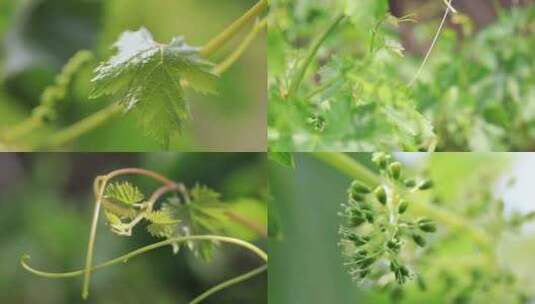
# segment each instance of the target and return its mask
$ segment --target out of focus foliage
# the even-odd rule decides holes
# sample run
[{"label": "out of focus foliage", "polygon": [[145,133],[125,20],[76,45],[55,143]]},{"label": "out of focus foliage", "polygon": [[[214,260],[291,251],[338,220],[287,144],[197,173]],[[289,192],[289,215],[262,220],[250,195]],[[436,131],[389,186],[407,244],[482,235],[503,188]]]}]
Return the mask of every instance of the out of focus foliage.
[{"label": "out of focus foliage", "polygon": [[[83,0],[79,1],[59,0],[10,0],[0,2],[0,135],[2,139],[0,149],[20,150],[50,148],[41,146],[48,137],[117,101],[116,97],[103,97],[96,100],[89,100],[92,71],[103,61],[107,60],[114,51],[111,46],[123,32],[137,30],[142,27],[149,28],[156,41],[168,41],[177,36],[184,36],[191,45],[200,46],[219,33],[254,4],[255,0],[240,0],[232,2],[183,0],[174,1],[122,0]],[[204,96],[192,90],[185,91],[182,97],[192,101],[191,113],[194,119],[188,122],[180,136],[175,136],[170,143],[170,149],[191,150],[262,150],[265,146],[265,123],[265,106],[263,102],[265,94],[265,45],[262,39],[257,39],[233,67],[222,75],[216,84],[217,95]],[[147,126],[139,125],[133,115],[119,115],[98,128],[59,148],[70,150],[134,150],[141,151],[162,149],[158,140],[146,135]],[[3,138],[27,117],[43,118],[40,111],[33,109],[44,102],[47,87],[59,81],[55,79],[61,69],[76,52],[81,50],[91,50],[94,54],[93,58],[74,72],[68,84],[62,88],[52,110],[57,112],[52,116],[46,115],[41,126],[22,136]],[[228,54],[239,41],[234,40],[212,59],[217,63]]]},{"label": "out of focus foliage", "polygon": [[[260,154],[179,154],[156,153],[149,154],[0,154],[0,206],[3,210],[0,215],[0,261],[0,276],[7,279],[0,281],[0,303],[80,303],[81,277],[55,280],[35,276],[21,268],[19,260],[22,254],[30,253],[34,267],[54,271],[80,270],[84,263],[94,199],[91,186],[94,176],[125,167],[142,167],[159,172],[192,188],[199,182],[219,192],[224,199],[223,206],[260,227],[267,227],[267,208],[266,203],[267,187],[264,156]],[[257,267],[259,262],[257,257],[236,247],[221,244],[212,249],[213,259],[209,262],[199,260],[191,250],[180,250],[176,256],[172,254],[171,246],[94,273],[92,292],[87,303],[185,303],[216,284]],[[135,229],[132,237],[123,238],[111,233],[105,226],[105,218],[101,217],[95,245],[95,263],[101,262],[155,242],[154,238],[142,231],[148,226],[144,223]],[[267,286],[265,276],[259,276],[214,295],[205,303],[267,303]],[[235,223],[225,227],[225,234],[253,242],[261,247],[266,247],[264,238],[251,230]],[[149,180],[132,178],[142,191],[159,185]],[[137,201],[141,194],[135,191],[128,191],[128,196]]]},{"label": "out of focus foliage", "polygon": [[[535,143],[533,105],[535,101],[532,85],[535,75],[535,56],[530,49],[535,40],[535,5],[509,9],[498,8],[498,18],[488,27],[477,33],[471,20],[460,12],[447,20],[455,27],[446,27],[420,77],[410,85],[423,59],[405,51],[406,33],[399,26],[409,24],[413,30],[411,38],[427,46],[438,27],[439,18],[435,18],[436,22],[416,22],[420,15],[392,16],[385,1],[323,1],[315,0],[299,1],[273,0],[268,39],[269,75],[269,92],[268,141],[272,151],[298,150],[363,151],[389,150],[490,151],[533,150]],[[298,92],[289,91],[317,38],[339,13],[345,17],[321,44],[318,51],[313,57]],[[442,12],[447,8],[438,0],[434,3]],[[425,15],[426,11],[415,12]]]}]

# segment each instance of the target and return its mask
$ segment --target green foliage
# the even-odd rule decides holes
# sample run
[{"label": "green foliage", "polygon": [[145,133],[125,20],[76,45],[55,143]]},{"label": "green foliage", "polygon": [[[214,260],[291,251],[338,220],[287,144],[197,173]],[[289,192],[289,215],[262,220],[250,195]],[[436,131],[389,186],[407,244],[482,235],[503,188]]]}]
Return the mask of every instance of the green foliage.
[{"label": "green foliage", "polygon": [[[144,195],[137,187],[128,182],[117,182],[107,185],[105,196],[102,201],[109,226],[114,233],[124,236],[130,236],[134,227],[144,219],[148,221],[147,230],[151,235],[156,237],[170,239],[182,236],[224,234],[228,228],[235,230],[235,225],[225,213],[230,208],[220,201],[220,194],[205,186],[197,185],[189,191],[182,193],[182,198],[176,195],[167,198],[160,208],[154,209],[155,201],[144,201]],[[186,244],[196,255],[204,260],[210,260],[213,254],[215,243],[211,241],[190,241]],[[173,253],[179,252],[180,244],[173,243]]]},{"label": "green foliage", "polygon": [[[435,126],[439,139],[438,149],[453,151],[533,151],[535,140],[535,92],[531,84],[535,81],[533,71],[535,67],[532,47],[535,42],[535,7],[533,6],[501,13],[496,23],[459,43],[460,37],[451,32],[441,38],[442,47],[435,49],[434,57],[427,69],[426,76],[415,88],[414,93],[420,109],[428,113]],[[460,49],[455,55],[451,55],[455,48]]]},{"label": "green foliage", "polygon": [[[427,241],[423,234],[436,232],[436,225],[432,220],[424,218],[418,218],[411,214],[408,193],[424,190],[420,187],[407,187],[402,181],[401,163],[393,162],[391,156],[383,153],[375,153],[372,158],[379,169],[384,180],[373,192],[368,186],[358,181],[353,181],[348,190],[347,202],[342,205],[341,215],[344,221],[339,230],[341,238],[340,244],[349,272],[353,279],[362,283],[369,282],[380,287],[390,285],[394,281],[401,285],[416,275],[409,265],[409,261],[404,258],[407,250],[415,250],[407,245],[411,242],[419,247],[426,247]],[[380,266],[385,262],[389,263],[389,269]],[[429,189],[430,183],[425,182],[425,189]]]},{"label": "green foliage", "polygon": [[[302,22],[297,14],[292,16],[292,4],[281,1],[274,1],[270,39],[275,41],[268,46],[277,49],[269,51],[270,63],[269,96],[270,100],[268,138],[272,151],[307,151],[342,150],[357,151],[402,150],[410,151],[434,149],[436,141],[432,125],[418,110],[410,88],[402,80],[394,78],[387,72],[402,59],[404,48],[387,34],[385,25],[396,27],[401,22],[408,21],[408,18],[396,18],[388,14],[386,1],[346,2],[346,18],[352,21],[341,23],[322,44],[311,65],[312,73],[308,73],[301,89],[294,94],[288,87],[295,79],[295,70],[301,66],[298,62],[306,60],[307,46],[293,47],[311,39],[317,34],[312,28],[326,26],[329,18],[313,12],[325,12],[332,8],[314,1],[307,13],[314,17],[308,26],[312,29],[302,33],[297,23]],[[366,43],[354,46],[350,39],[365,39]],[[281,69],[274,67],[282,63],[285,67]],[[365,34],[362,28],[373,29]],[[288,14],[290,18],[280,18]]]},{"label": "green foliage", "polygon": [[128,182],[115,182],[117,183],[112,183],[107,186],[105,193],[106,198],[115,200],[123,204],[128,205],[133,205],[140,202],[144,199],[144,194],[140,191],[138,187],[135,186]]},{"label": "green foliage", "polygon": [[151,33],[144,28],[134,32],[128,31],[123,33],[114,46],[118,53],[96,69],[92,81],[94,85],[90,98],[97,98],[104,95],[113,95],[122,106],[125,113],[135,109],[139,111],[140,126],[167,147],[171,135],[182,129],[183,121],[189,117],[189,106],[184,97],[184,83],[202,93],[214,93],[216,75],[211,73],[212,65],[200,57],[198,49],[187,45],[183,37],[175,37],[168,45],[157,43],[153,38]]},{"label": "green foliage", "polygon": [[[269,95],[270,101],[268,137],[272,151],[298,150],[303,151],[376,151],[380,150],[397,151],[437,150],[442,151],[533,151],[535,139],[533,73],[535,59],[530,47],[534,43],[535,31],[533,25],[535,6],[529,5],[524,8],[500,11],[498,21],[479,32],[474,32],[471,20],[458,12],[450,21],[458,25],[457,30],[445,29],[415,85],[410,85],[423,59],[407,57],[401,40],[415,47],[423,35],[429,41],[437,29],[434,22],[410,25],[414,32],[403,31],[402,38],[397,28],[400,22],[414,22],[412,15],[396,18],[388,14],[386,1],[311,1],[299,5],[283,0],[274,0],[272,7],[269,50]],[[322,44],[314,58],[299,91],[294,95],[288,88],[319,31],[328,25],[337,10],[343,11],[348,22],[341,23]],[[447,9],[441,1],[436,1],[436,10]]]},{"label": "green foliage", "polygon": [[[225,221],[229,221],[225,214],[226,207],[219,199],[221,195],[205,186],[196,185],[190,192],[191,197],[191,201],[181,204],[176,200],[170,200],[162,206],[162,210],[169,213],[173,219],[180,221],[179,224],[169,237],[209,234],[221,234],[225,225]],[[211,241],[199,241],[197,242],[189,242],[188,247],[199,257],[205,260],[210,260],[213,254],[215,243]],[[178,243],[173,246],[174,253],[178,251]]]}]

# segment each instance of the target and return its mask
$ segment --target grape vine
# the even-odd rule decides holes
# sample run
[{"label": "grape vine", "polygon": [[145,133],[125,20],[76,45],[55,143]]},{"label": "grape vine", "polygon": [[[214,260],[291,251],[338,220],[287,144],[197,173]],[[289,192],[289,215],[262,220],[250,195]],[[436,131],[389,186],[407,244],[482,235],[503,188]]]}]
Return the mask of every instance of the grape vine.
[{"label": "grape vine", "polygon": [[[216,94],[218,77],[229,69],[249,47],[252,42],[267,25],[267,21],[260,16],[266,11],[268,0],[260,0],[243,15],[237,19],[222,32],[201,47],[193,47],[188,45],[184,37],[175,37],[170,43],[166,44],[155,41],[149,31],[144,28],[134,31],[124,31],[114,45],[117,54],[96,67],[91,81],[93,86],[88,98],[99,98],[110,94],[115,100],[106,107],[34,143],[25,143],[25,136],[39,129],[47,127],[49,123],[56,120],[58,113],[64,106],[66,94],[70,89],[72,80],[88,65],[92,66],[96,65],[96,57],[88,50],[81,51],[74,55],[57,78],[55,83],[43,92],[40,104],[29,118],[1,132],[0,141],[7,149],[25,150],[29,151],[43,149],[61,149],[88,132],[95,129],[109,121],[119,119],[123,115],[135,112],[140,128],[149,136],[153,138],[165,148],[169,147],[170,139],[181,132],[183,124],[190,118],[189,101],[184,98],[184,89],[190,88],[203,94]],[[249,34],[245,36],[233,51],[218,64],[211,63],[209,58],[213,56],[240,32],[252,24]]]},{"label": "grape vine", "polygon": [[[30,255],[23,255],[20,262],[25,269],[36,275],[48,278],[67,278],[84,275],[82,298],[87,299],[89,295],[91,272],[120,263],[124,263],[132,258],[161,247],[170,246],[175,254],[183,247],[193,251],[195,255],[205,261],[209,261],[212,257],[215,247],[222,242],[239,246],[250,251],[267,263],[268,259],[267,255],[263,250],[248,242],[225,235],[226,229],[233,221],[254,231],[257,227],[248,227],[248,221],[233,213],[221,202],[219,193],[199,184],[188,190],[184,184],[175,182],[155,172],[138,168],[124,168],[95,178],[93,188],[95,199],[94,215],[91,225],[85,268],[81,270],[60,273],[40,271],[29,265]],[[138,249],[124,255],[96,265],[92,262],[99,216],[103,212],[110,231],[120,236],[131,237],[133,228],[145,222],[147,232],[153,236],[165,240]],[[265,271],[267,267],[263,265],[251,271],[213,287],[194,299],[189,303],[198,303],[218,291],[246,280]],[[147,196],[135,185],[127,181],[115,181],[128,175],[133,176],[141,176],[155,180],[162,185]]]}]

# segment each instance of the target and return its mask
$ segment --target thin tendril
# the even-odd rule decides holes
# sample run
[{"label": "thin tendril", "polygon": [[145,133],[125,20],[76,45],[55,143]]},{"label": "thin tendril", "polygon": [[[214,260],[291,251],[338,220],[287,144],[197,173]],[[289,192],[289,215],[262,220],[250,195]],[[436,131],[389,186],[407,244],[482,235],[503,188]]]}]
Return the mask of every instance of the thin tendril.
[{"label": "thin tendril", "polygon": [[447,5],[446,9],[440,24],[435,35],[431,44],[418,70],[411,81],[410,80],[409,86],[413,86],[418,79],[424,68],[425,67],[436,44],[444,26],[450,11],[456,13],[456,11],[452,6],[451,4],[453,0],[444,0],[444,1]]},{"label": "thin tendril", "polygon": [[[218,241],[235,245],[240,246],[250,251],[266,262],[268,261],[268,254],[258,247],[248,242],[235,238],[216,235],[197,235],[195,236],[188,236],[172,238],[162,241],[140,248],[118,257],[94,266],[89,270],[94,271],[116,264],[124,263],[133,258],[149,251],[175,243],[181,243],[189,241]],[[32,273],[38,276],[55,279],[69,278],[83,275],[86,270],[78,270],[67,272],[47,272],[38,270],[32,267],[28,263],[30,260],[30,256],[26,254],[21,257],[20,261],[23,268]]]},{"label": "thin tendril", "polygon": [[230,279],[215,286],[207,290],[190,302],[190,304],[196,304],[200,303],[207,298],[212,295],[219,291],[229,287],[247,280],[266,271],[268,267],[267,265],[263,265],[259,267],[234,278]]}]

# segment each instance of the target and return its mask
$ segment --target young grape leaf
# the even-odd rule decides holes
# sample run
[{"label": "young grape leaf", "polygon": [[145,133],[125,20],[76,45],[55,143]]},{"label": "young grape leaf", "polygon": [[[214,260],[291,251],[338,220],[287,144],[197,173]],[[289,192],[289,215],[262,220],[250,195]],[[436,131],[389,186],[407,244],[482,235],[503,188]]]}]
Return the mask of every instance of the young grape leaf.
[{"label": "young grape leaf", "polygon": [[183,121],[189,118],[189,107],[187,102],[184,98],[184,84],[201,93],[214,93],[216,76],[211,72],[212,64],[201,58],[198,49],[190,46],[186,43],[183,37],[176,37],[168,44],[161,44],[155,41],[148,29],[142,28],[137,31],[125,31],[114,45],[117,50],[117,54],[95,69],[93,80],[93,88],[89,98],[96,98],[106,95],[113,95],[124,109],[124,113],[134,110],[138,111],[141,126],[145,132],[167,146],[172,134],[181,130]]},{"label": "young grape leaf", "polygon": [[147,231],[152,235],[156,237],[168,237],[172,236],[177,227],[179,220],[174,220],[168,210],[160,210],[149,213],[145,218],[151,222],[151,224],[147,226]]},{"label": "young grape leaf", "polygon": [[138,203],[144,199],[143,193],[135,186],[128,182],[118,182],[109,184],[106,188],[105,197],[109,199],[113,199],[120,203],[127,205],[132,205]]},{"label": "young grape leaf", "polygon": [[[177,222],[172,233],[164,235],[169,238],[192,235],[221,234],[224,230],[225,222],[229,220],[225,214],[226,206],[220,202],[220,194],[204,186],[197,185],[190,192],[191,202],[182,202],[172,198],[162,205],[161,211],[169,215],[169,220]],[[211,241],[193,241],[187,243],[189,248],[198,256],[204,260],[208,260],[212,258],[215,243]],[[177,252],[179,248],[178,244],[173,244],[173,251]]]}]

